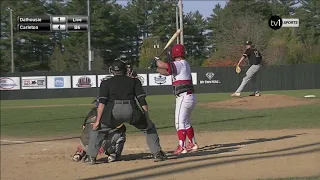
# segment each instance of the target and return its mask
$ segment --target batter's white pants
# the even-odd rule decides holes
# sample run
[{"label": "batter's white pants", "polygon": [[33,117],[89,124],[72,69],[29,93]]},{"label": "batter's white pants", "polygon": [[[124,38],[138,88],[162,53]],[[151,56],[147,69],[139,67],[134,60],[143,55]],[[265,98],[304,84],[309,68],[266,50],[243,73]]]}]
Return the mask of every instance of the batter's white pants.
[{"label": "batter's white pants", "polygon": [[195,94],[191,94],[183,93],[176,98],[175,117],[175,125],[177,132],[178,130],[187,129],[191,127],[191,114],[196,104],[196,99]]}]

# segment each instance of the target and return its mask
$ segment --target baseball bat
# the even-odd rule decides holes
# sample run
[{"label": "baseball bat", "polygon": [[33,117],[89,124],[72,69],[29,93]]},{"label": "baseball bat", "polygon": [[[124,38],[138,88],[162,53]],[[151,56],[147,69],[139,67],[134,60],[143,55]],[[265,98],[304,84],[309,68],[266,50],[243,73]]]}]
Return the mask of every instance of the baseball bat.
[{"label": "baseball bat", "polygon": [[[177,29],[177,30],[170,39],[165,46],[162,51],[157,57],[160,57],[166,50],[174,41],[182,31],[181,29]],[[149,65],[148,69],[152,68],[150,66]]]},{"label": "baseball bat", "polygon": [[160,55],[157,56],[160,57],[166,50],[175,40],[182,31],[181,29],[177,29],[177,30],[170,39],[165,46]]}]

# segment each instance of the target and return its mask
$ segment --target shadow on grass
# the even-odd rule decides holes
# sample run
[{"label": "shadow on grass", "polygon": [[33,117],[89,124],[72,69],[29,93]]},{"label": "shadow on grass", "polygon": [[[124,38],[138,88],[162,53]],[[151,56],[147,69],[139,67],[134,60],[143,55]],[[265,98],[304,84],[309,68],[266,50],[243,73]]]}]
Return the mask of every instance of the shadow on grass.
[{"label": "shadow on grass", "polygon": [[[132,175],[134,177],[130,177],[130,179],[149,179],[161,176],[165,176],[173,174],[178,173],[184,172],[192,170],[194,171],[198,169],[205,168],[212,166],[216,166],[235,163],[247,161],[257,160],[264,159],[281,157],[318,152],[320,151],[320,142],[308,144],[287,148],[277,150],[261,152],[253,153],[245,153],[241,154],[227,155],[215,157],[203,157],[192,159],[188,159],[180,161],[174,161],[170,162],[170,160],[158,163],[155,163],[156,165],[145,167],[138,168],[130,170],[114,173],[110,173],[106,175],[99,176],[88,178],[80,179],[83,180],[91,180],[104,179],[109,178],[114,179],[118,176],[122,176],[127,175],[127,177],[122,179],[128,179],[128,176]],[[209,153],[203,153],[203,155],[214,154],[218,154],[225,151],[217,149],[212,151]],[[317,147],[312,149],[306,150],[301,150],[297,152],[288,152],[286,151],[302,149],[302,148]],[[143,172],[150,170],[154,170],[154,171],[141,175],[135,175],[136,173]],[[166,167],[172,167],[168,170],[158,171],[156,169]],[[201,151],[196,153],[190,153],[190,155],[195,156],[201,155]],[[178,165],[183,165],[184,164],[189,165],[185,167],[175,167]],[[193,165],[192,166],[192,162],[202,163]],[[230,159],[218,161],[224,158],[228,158]],[[240,144],[238,143],[230,143],[233,144]],[[229,147],[224,149],[228,150]],[[271,154],[273,153],[279,153],[277,154]],[[116,178],[121,179],[121,177]]]},{"label": "shadow on grass", "polygon": [[[193,125],[211,124],[223,122],[236,121],[244,120],[247,119],[251,119],[258,118],[267,117],[263,115],[258,115],[256,116],[243,117],[237,118],[228,119],[213,121],[208,122],[204,122],[198,123],[194,122]],[[161,126],[156,128],[158,129],[164,129],[173,128],[174,126],[172,125],[170,126]]]},{"label": "shadow on grass", "polygon": [[12,123],[4,124],[0,125],[0,127],[5,126],[16,125],[29,124],[43,122],[49,122],[64,121],[68,120],[81,119],[79,118],[83,119],[86,117],[82,116],[80,117],[64,118],[54,119],[46,120],[42,120],[32,121],[24,122]]}]

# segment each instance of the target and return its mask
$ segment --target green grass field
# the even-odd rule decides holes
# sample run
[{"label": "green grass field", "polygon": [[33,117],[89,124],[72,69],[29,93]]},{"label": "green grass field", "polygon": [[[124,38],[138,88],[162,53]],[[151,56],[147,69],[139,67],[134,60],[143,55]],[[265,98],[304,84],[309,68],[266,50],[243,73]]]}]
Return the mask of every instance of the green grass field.
[{"label": "green grass field", "polygon": [[[68,135],[78,135],[81,131],[81,125],[91,106],[89,105],[94,98],[71,98],[69,99],[50,99],[28,100],[5,100],[1,101],[1,134],[12,136],[43,136]],[[292,107],[258,110],[241,110],[219,109],[210,109],[197,106],[192,114],[193,124],[197,130],[206,131],[245,130],[278,129],[303,128],[320,128],[320,104]],[[175,97],[170,94],[165,96],[149,96],[147,99],[149,103],[151,118],[159,129],[159,132],[174,132],[174,105]],[[216,93],[214,94],[197,94],[198,102],[208,102],[225,100],[231,98],[228,94]],[[320,98],[320,89],[312,90],[283,91],[269,92],[262,93],[283,94],[296,97],[302,97],[308,94],[313,94]],[[75,106],[53,107],[18,108],[18,106],[64,105],[66,104],[88,104],[89,106]],[[134,128],[128,126],[128,132],[137,132]]]}]

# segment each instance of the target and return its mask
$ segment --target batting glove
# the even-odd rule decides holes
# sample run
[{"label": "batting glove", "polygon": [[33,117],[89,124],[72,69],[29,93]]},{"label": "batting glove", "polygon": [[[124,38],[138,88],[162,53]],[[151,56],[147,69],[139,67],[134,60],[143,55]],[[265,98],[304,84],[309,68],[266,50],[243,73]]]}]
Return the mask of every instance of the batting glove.
[{"label": "batting glove", "polygon": [[159,57],[155,57],[154,60],[157,61],[161,59]]},{"label": "batting glove", "polygon": [[156,60],[152,60],[150,68],[152,69],[156,69],[157,67],[157,65]]}]

